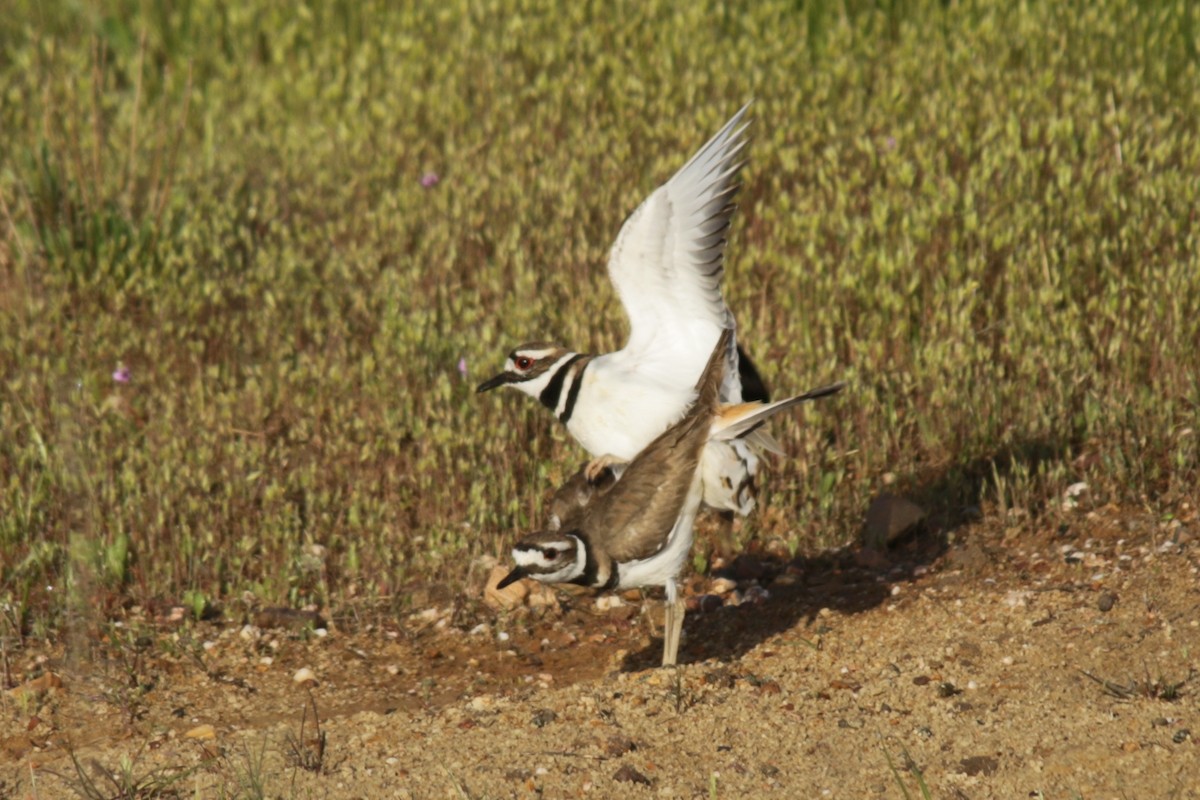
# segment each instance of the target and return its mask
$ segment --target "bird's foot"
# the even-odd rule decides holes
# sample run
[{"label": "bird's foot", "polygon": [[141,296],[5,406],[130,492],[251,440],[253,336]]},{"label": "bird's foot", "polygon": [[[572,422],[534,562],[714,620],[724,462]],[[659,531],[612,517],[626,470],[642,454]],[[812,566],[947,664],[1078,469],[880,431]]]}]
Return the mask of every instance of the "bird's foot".
[{"label": "bird's foot", "polygon": [[611,454],[605,454],[590,461],[584,468],[584,475],[589,484],[596,487],[608,480],[608,476],[615,476],[615,468],[624,464],[626,462]]}]

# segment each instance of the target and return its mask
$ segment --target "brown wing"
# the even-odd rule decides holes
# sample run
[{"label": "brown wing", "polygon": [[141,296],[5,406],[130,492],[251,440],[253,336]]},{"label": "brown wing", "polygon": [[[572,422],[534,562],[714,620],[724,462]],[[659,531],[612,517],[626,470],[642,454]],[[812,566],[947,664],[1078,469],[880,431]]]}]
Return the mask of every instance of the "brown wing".
[{"label": "brown wing", "polygon": [[630,561],[649,557],[661,548],[681,511],[694,479],[701,453],[708,439],[713,417],[719,405],[719,391],[723,378],[730,331],[725,329],[697,385],[697,399],[686,415],[653,441],[634,458],[618,481],[603,495],[592,499],[591,505],[580,514],[576,525],[618,561]]}]

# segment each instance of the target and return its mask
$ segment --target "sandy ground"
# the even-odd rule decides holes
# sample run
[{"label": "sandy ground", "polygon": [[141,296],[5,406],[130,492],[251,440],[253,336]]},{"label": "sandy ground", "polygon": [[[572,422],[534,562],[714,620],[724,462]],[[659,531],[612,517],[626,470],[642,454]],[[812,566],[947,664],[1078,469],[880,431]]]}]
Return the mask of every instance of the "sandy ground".
[{"label": "sandy ground", "polygon": [[653,634],[660,605],[654,598],[600,610],[591,596],[561,593],[548,607],[497,613],[476,600],[433,590],[428,606],[413,614],[336,619],[323,637],[284,615],[270,615],[187,625],[132,608],[126,621],[64,643],[9,645],[0,727],[0,797],[329,797],[333,798],[676,797],[922,797],[922,783],[937,798],[1198,798],[1200,790],[1200,519],[1169,520],[1109,507],[1042,531],[990,521],[917,536],[884,554],[851,549],[787,561],[759,553],[733,563],[726,583],[693,579],[693,605],[717,606],[697,595],[724,589],[725,606],[688,613],[680,669],[657,669],[661,643]]}]

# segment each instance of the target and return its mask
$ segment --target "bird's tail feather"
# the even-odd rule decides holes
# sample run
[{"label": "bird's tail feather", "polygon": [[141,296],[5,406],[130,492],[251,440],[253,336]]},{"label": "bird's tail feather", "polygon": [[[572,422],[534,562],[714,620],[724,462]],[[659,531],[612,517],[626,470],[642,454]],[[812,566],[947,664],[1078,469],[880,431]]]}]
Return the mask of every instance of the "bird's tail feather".
[{"label": "bird's tail feather", "polygon": [[800,404],[838,393],[845,385],[844,381],[810,391],[787,399],[765,404],[757,402],[725,405],[721,407],[712,424],[710,438],[720,440],[744,439],[768,451],[782,455],[783,451],[776,440],[760,427],[765,421],[776,414]]}]

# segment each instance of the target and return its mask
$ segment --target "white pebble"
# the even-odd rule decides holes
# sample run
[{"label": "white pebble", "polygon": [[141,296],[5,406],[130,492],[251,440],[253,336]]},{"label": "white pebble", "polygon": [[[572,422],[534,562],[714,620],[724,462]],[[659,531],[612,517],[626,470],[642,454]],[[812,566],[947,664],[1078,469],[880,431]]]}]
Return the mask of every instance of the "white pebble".
[{"label": "white pebble", "polygon": [[507,632],[501,631],[497,633],[497,639],[502,642],[506,642],[510,639],[510,635]]},{"label": "white pebble", "polygon": [[626,605],[620,596],[614,595],[604,595],[597,598],[595,602],[595,607],[600,611],[606,611]]},{"label": "white pebble", "polygon": [[713,594],[726,594],[733,591],[737,586],[736,582],[727,578],[716,578],[710,585],[710,592]]},{"label": "white pebble", "polygon": [[317,682],[315,673],[309,667],[301,667],[293,676],[293,682],[299,685],[305,685],[307,684],[316,685]]}]

